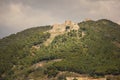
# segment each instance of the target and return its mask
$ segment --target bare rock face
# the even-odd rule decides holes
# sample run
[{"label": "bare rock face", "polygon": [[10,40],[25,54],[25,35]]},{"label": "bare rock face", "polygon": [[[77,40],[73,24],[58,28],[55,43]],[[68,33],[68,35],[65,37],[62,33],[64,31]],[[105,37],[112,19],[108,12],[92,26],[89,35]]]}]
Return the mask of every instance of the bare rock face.
[{"label": "bare rock face", "polygon": [[48,31],[51,35],[49,39],[43,44],[46,46],[47,46],[52,42],[56,35],[57,36],[63,34],[64,34],[71,31],[72,30],[78,30],[79,28],[78,24],[75,23],[69,20],[66,20],[68,21],[64,21],[66,22],[62,24],[54,24],[52,29]]}]

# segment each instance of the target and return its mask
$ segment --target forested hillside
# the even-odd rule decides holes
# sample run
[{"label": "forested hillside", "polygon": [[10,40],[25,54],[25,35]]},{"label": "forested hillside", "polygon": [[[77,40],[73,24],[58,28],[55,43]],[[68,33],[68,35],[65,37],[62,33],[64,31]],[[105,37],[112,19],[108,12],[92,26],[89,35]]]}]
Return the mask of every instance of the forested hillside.
[{"label": "forested hillside", "polygon": [[5,75],[9,75],[13,74],[13,70],[12,72],[11,69],[14,65],[22,64],[26,64],[29,65],[28,63],[30,62],[28,61],[25,62],[27,63],[20,61],[29,56],[30,56],[30,49],[33,45],[40,44],[48,38],[49,38],[50,34],[48,33],[44,34],[43,32],[48,30],[52,28],[49,26],[45,26],[43,27],[37,27],[28,29],[21,32],[19,32],[15,34],[13,34],[0,40],[0,75],[5,74],[3,73],[8,73]]},{"label": "forested hillside", "polygon": [[[11,35],[0,40],[0,75],[1,79],[10,80],[31,80],[29,79],[38,80],[66,80],[64,79],[68,76],[67,74],[63,75],[59,74],[67,71],[69,75],[71,71],[72,72],[80,74],[84,74],[95,77],[102,77],[106,75],[120,75],[120,25],[117,24],[111,21],[105,19],[102,19],[97,21],[88,20],[90,21],[85,21],[78,23],[79,27],[79,30],[71,30],[71,31],[61,35],[56,36],[52,42],[52,43],[47,46],[44,45],[44,43],[50,37],[50,33],[46,31],[52,29],[52,26],[44,26],[32,28]],[[120,79],[119,77],[118,80]],[[112,80],[114,79],[109,79]]]}]

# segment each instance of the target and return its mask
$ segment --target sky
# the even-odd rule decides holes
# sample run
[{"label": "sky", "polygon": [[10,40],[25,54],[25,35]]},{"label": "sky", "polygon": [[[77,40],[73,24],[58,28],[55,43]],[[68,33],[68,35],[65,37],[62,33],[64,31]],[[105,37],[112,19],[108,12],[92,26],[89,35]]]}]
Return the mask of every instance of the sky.
[{"label": "sky", "polygon": [[86,19],[87,18],[94,20],[104,19],[108,19],[120,24],[120,0],[0,0],[0,38],[2,38],[11,34],[16,33],[28,28],[39,26],[51,25],[57,23],[62,23],[66,20],[71,20],[74,22],[80,22]]}]

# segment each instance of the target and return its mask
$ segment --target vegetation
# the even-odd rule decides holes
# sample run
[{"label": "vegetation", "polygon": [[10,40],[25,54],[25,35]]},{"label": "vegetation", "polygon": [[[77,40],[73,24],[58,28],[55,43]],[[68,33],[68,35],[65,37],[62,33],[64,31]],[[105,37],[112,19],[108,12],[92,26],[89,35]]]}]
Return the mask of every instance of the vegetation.
[{"label": "vegetation", "polygon": [[[79,23],[78,22],[79,27],[80,27],[78,31],[72,30],[69,32],[62,35],[56,36],[55,38],[49,46],[44,46],[43,43],[49,38],[50,34],[46,32],[44,32],[52,28],[51,26],[42,27],[38,27],[25,30],[16,34],[11,35],[0,40],[0,72],[1,78],[4,78],[9,80],[18,79],[24,80],[34,73],[34,76],[38,74],[39,72],[39,77],[45,77],[46,74],[48,78],[52,78],[56,76],[61,71],[67,71],[74,72],[82,74],[88,74],[91,76],[102,76],[110,74],[115,75],[119,75],[120,73],[120,47],[116,45],[120,44],[120,25],[117,24],[111,21],[104,19],[101,20],[95,21],[87,21]],[[39,62],[52,60],[56,60],[57,59],[62,59],[62,61],[48,63],[43,67],[41,67],[37,69],[30,67],[31,66]],[[40,48],[39,49],[31,48],[34,46],[40,46]],[[82,37],[82,33],[85,33],[84,37]],[[59,79],[64,78],[65,78],[64,75],[63,77],[59,77]],[[69,28],[69,27],[70,26],[66,27]]]},{"label": "vegetation", "polygon": [[47,27],[38,27],[25,30],[26,31],[18,32],[17,34],[13,34],[0,40],[0,74],[2,77],[2,74],[7,73],[9,75],[13,74],[14,72],[11,71],[11,68],[16,67],[22,69],[22,67],[20,66],[16,66],[19,65],[29,66],[29,65],[31,62],[25,58],[30,57],[31,53],[30,55],[30,49],[32,46],[37,44],[42,45],[43,41],[45,41],[48,37],[49,39],[50,34],[48,33],[43,33],[43,32],[48,30],[52,28],[49,26],[45,26]]}]

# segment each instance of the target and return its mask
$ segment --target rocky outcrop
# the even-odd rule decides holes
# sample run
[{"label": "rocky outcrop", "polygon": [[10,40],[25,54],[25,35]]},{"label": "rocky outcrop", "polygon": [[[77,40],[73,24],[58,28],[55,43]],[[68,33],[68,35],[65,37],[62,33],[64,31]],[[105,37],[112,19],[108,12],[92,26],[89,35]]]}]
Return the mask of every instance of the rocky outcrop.
[{"label": "rocky outcrop", "polygon": [[49,39],[43,44],[46,46],[47,46],[52,42],[55,37],[59,35],[64,34],[71,31],[72,30],[76,30],[77,32],[79,28],[78,24],[75,23],[69,20],[66,20],[68,21],[64,21],[66,22],[62,24],[54,24],[52,29],[46,32],[49,32],[51,35]]}]

